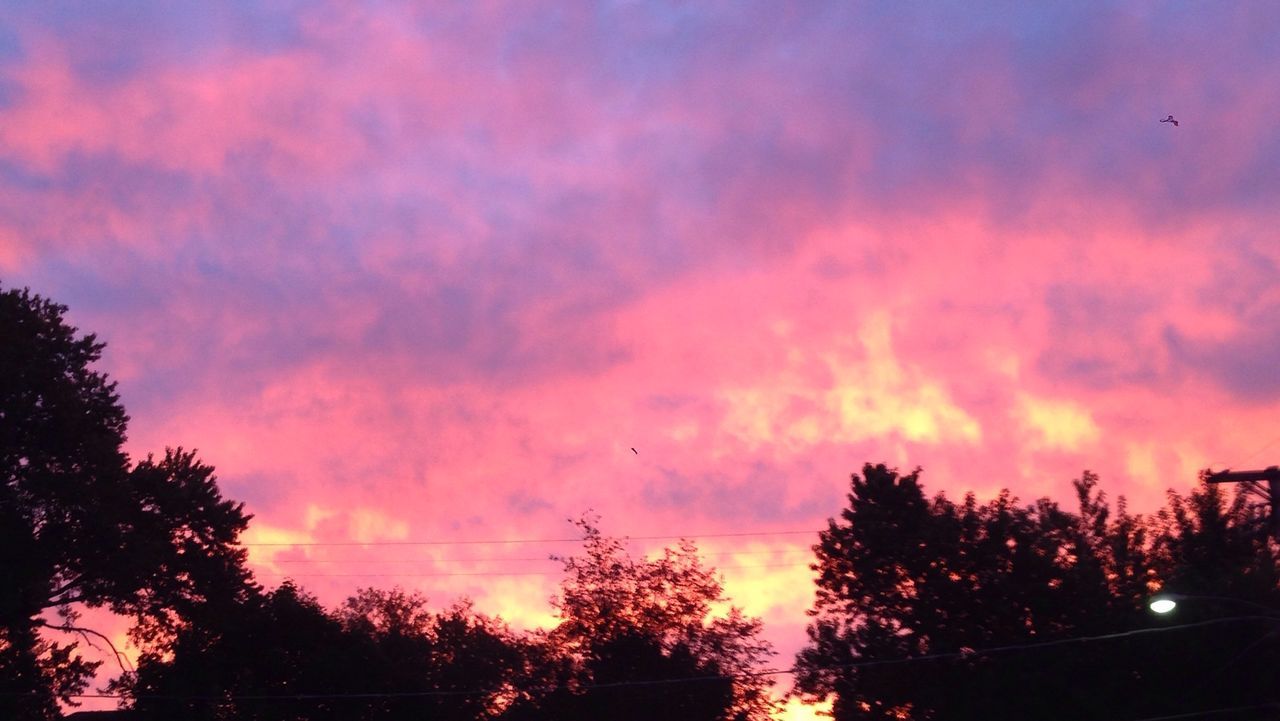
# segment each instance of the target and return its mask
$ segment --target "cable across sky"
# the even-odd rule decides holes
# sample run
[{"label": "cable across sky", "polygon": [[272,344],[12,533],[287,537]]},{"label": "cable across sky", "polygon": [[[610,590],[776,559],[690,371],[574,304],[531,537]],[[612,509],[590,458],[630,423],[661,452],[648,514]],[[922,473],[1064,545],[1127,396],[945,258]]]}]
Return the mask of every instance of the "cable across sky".
[{"label": "cable across sky", "polygon": [[[1234,616],[1183,624],[1037,642],[1013,644],[890,659],[866,659],[843,664],[822,666],[812,670],[836,671],[972,658],[978,656],[1037,650],[1073,644],[1085,644],[1140,636],[1155,635],[1240,622],[1261,620],[1274,624],[1275,618],[1260,616]],[[316,701],[348,699],[376,699],[481,696],[493,693],[493,689],[442,689],[438,690],[395,692],[259,694],[223,694],[214,696],[166,694],[129,696],[122,694],[71,694],[70,699],[135,699],[179,701],[242,701],[275,700]],[[587,690],[632,687],[650,687],[775,676],[794,675],[801,670],[795,666],[784,669],[769,669],[752,672],[698,676],[682,678],[626,681],[595,684],[582,684],[574,687]],[[1157,721],[1196,717],[1181,715],[1177,716],[1147,717],[1130,721]],[[530,690],[549,692],[569,687],[562,685],[540,685]],[[1274,704],[1234,709],[1214,709],[1223,711],[1273,707]]]},{"label": "cable across sky", "polygon": [[[362,546],[376,547],[389,546],[442,546],[520,544],[569,543],[582,543],[583,537],[564,537],[560,538],[521,539],[471,539],[449,540],[389,540],[367,541],[292,541],[270,542],[248,542],[240,544],[246,547],[329,547]],[[711,538],[728,538],[815,535],[819,532],[811,529],[807,530],[766,531],[664,535],[620,535],[615,537],[620,541],[661,540],[693,540]]]}]

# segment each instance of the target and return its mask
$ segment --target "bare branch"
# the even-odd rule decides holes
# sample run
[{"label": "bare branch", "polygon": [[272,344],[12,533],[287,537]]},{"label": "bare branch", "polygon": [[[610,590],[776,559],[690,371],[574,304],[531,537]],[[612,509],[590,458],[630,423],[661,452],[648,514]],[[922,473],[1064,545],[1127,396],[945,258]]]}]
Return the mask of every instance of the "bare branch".
[{"label": "bare branch", "polygon": [[45,608],[55,608],[59,606],[63,606],[79,602],[83,600],[83,596],[75,593],[59,598],[52,598],[46,603]]},{"label": "bare branch", "polygon": [[126,656],[117,649],[109,638],[96,630],[72,625],[57,625],[51,624],[46,621],[41,621],[40,625],[48,629],[78,634],[92,647],[101,650],[101,648],[90,639],[90,635],[95,636],[103,641],[110,648],[121,671],[126,673],[132,670],[125,665],[130,665]]},{"label": "bare branch", "polygon": [[55,602],[53,602],[53,598],[58,596],[71,590],[79,584],[83,577],[81,574],[78,574],[50,592],[51,605],[59,605]]}]

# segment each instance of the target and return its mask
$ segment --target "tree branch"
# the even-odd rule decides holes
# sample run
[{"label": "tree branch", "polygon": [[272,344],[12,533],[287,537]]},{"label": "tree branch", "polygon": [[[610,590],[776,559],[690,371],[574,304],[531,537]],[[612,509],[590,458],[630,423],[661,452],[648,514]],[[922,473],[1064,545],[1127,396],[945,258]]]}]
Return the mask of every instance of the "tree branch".
[{"label": "tree branch", "polygon": [[46,601],[45,608],[54,608],[79,602],[83,600],[83,595],[72,593],[69,595],[58,598],[51,598]]},{"label": "tree branch", "polygon": [[78,634],[92,647],[101,650],[88,636],[93,635],[104,641],[114,654],[116,663],[125,674],[131,670],[125,667],[129,659],[117,649],[109,638],[96,630],[70,625],[55,625],[42,620],[40,625],[49,629]]},{"label": "tree branch", "polygon": [[[67,592],[79,584],[83,577],[82,575],[77,575],[50,592],[50,598],[52,598]],[[56,602],[51,601],[51,605],[57,605]]]}]

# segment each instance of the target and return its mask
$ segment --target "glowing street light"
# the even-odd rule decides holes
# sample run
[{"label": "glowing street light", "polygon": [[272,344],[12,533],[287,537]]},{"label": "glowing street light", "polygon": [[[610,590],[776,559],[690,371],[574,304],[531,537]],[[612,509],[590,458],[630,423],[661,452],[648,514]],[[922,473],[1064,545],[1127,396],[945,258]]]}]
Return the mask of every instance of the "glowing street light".
[{"label": "glowing street light", "polygon": [[1179,601],[1201,601],[1227,603],[1234,604],[1254,610],[1261,611],[1269,616],[1280,617],[1280,609],[1271,608],[1248,600],[1218,596],[1197,595],[1174,593],[1162,593],[1152,598],[1148,604],[1148,609],[1157,614],[1167,614],[1173,611],[1177,606]]}]

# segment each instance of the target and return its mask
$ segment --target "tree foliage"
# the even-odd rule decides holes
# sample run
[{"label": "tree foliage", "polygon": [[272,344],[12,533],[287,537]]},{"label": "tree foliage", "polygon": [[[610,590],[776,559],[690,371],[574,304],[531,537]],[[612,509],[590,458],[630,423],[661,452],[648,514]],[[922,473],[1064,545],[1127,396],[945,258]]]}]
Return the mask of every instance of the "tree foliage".
[{"label": "tree foliage", "polygon": [[43,718],[57,715],[56,704],[83,690],[97,665],[78,656],[76,642],[66,643],[48,636],[54,630],[91,638],[93,631],[76,626],[75,605],[105,606],[138,619],[140,637],[158,641],[219,593],[241,593],[247,584],[243,551],[235,543],[248,521],[240,505],[221,498],[211,469],[180,448],[132,465],[123,448],[128,420],[112,381],[92,368],[105,346],[92,334],[81,335],[64,320],[66,308],[25,290],[0,291],[0,566],[7,576],[0,588],[0,718]]},{"label": "tree foliage", "polygon": [[762,662],[773,654],[769,643],[760,638],[761,622],[728,605],[716,573],[703,567],[695,546],[687,541],[653,559],[632,559],[618,539],[603,536],[593,522],[584,519],[577,522],[584,535],[583,556],[562,558],[566,574],[559,594],[552,600],[561,622],[545,636],[554,665],[549,680],[557,690],[513,712],[513,719],[638,719],[664,715],[687,720],[757,720],[767,718],[773,707],[767,678],[758,674]]},{"label": "tree foliage", "polygon": [[235,719],[270,721],[289,719],[414,719],[531,721],[652,718],[657,713],[692,721],[761,721],[773,707],[764,678],[751,675],[771,652],[760,636],[761,623],[725,606],[722,588],[712,572],[703,568],[691,543],[651,560],[632,560],[617,540],[602,536],[594,526],[584,522],[584,556],[563,559],[566,574],[555,603],[561,620],[551,631],[518,633],[462,602],[433,612],[422,595],[398,590],[363,589],[331,612],[289,582],[272,592],[255,592],[219,620],[183,627],[168,647],[143,655],[138,670],[117,686],[135,698],[134,707],[147,718]]},{"label": "tree foliage", "polygon": [[[1277,651],[1267,619],[1242,620],[1211,627],[1128,635],[1083,643],[1072,640],[1159,627],[1144,605],[1163,583],[1191,594],[1226,593],[1255,601],[1276,601],[1275,557],[1240,504],[1226,509],[1217,488],[1196,491],[1187,499],[1172,495],[1169,508],[1151,520],[1127,514],[1122,500],[1114,513],[1089,472],[1075,483],[1077,509],[1072,513],[1045,499],[1024,507],[1006,492],[982,505],[971,494],[957,505],[942,495],[926,498],[917,471],[907,474],[869,464],[852,481],[848,507],[822,531],[816,549],[817,592],[807,646],[798,656],[798,689],[809,698],[832,698],[835,719],[1119,718],[1239,703],[1241,688],[1196,683],[1194,671],[1209,661],[1235,665],[1266,680],[1251,687],[1252,698],[1276,698],[1264,688],[1279,678],[1265,663]],[[1207,608],[1194,617],[1199,620],[1240,610]],[[870,664],[914,658],[912,663]]]},{"label": "tree foliage", "polygon": [[363,719],[389,721],[429,718],[460,721],[496,718],[508,701],[515,680],[525,677],[525,644],[504,625],[459,603],[439,613],[427,610],[425,597],[396,590],[363,589],[333,613],[289,581],[270,592],[254,593],[218,623],[183,629],[167,653],[144,654],[136,673],[128,675],[117,687],[134,697],[133,706],[142,718],[256,721]]},{"label": "tree foliage", "polygon": [[420,594],[369,588],[348,599],[338,613],[344,628],[358,638],[369,668],[377,669],[366,681],[366,687],[392,693],[421,692],[437,694],[415,698],[384,700],[369,718],[410,720],[427,717],[448,721],[497,719],[522,691],[527,679],[531,678],[530,659],[535,655],[528,639],[511,631],[502,621],[476,612],[469,602],[458,602],[437,613],[427,610],[427,599]]}]

